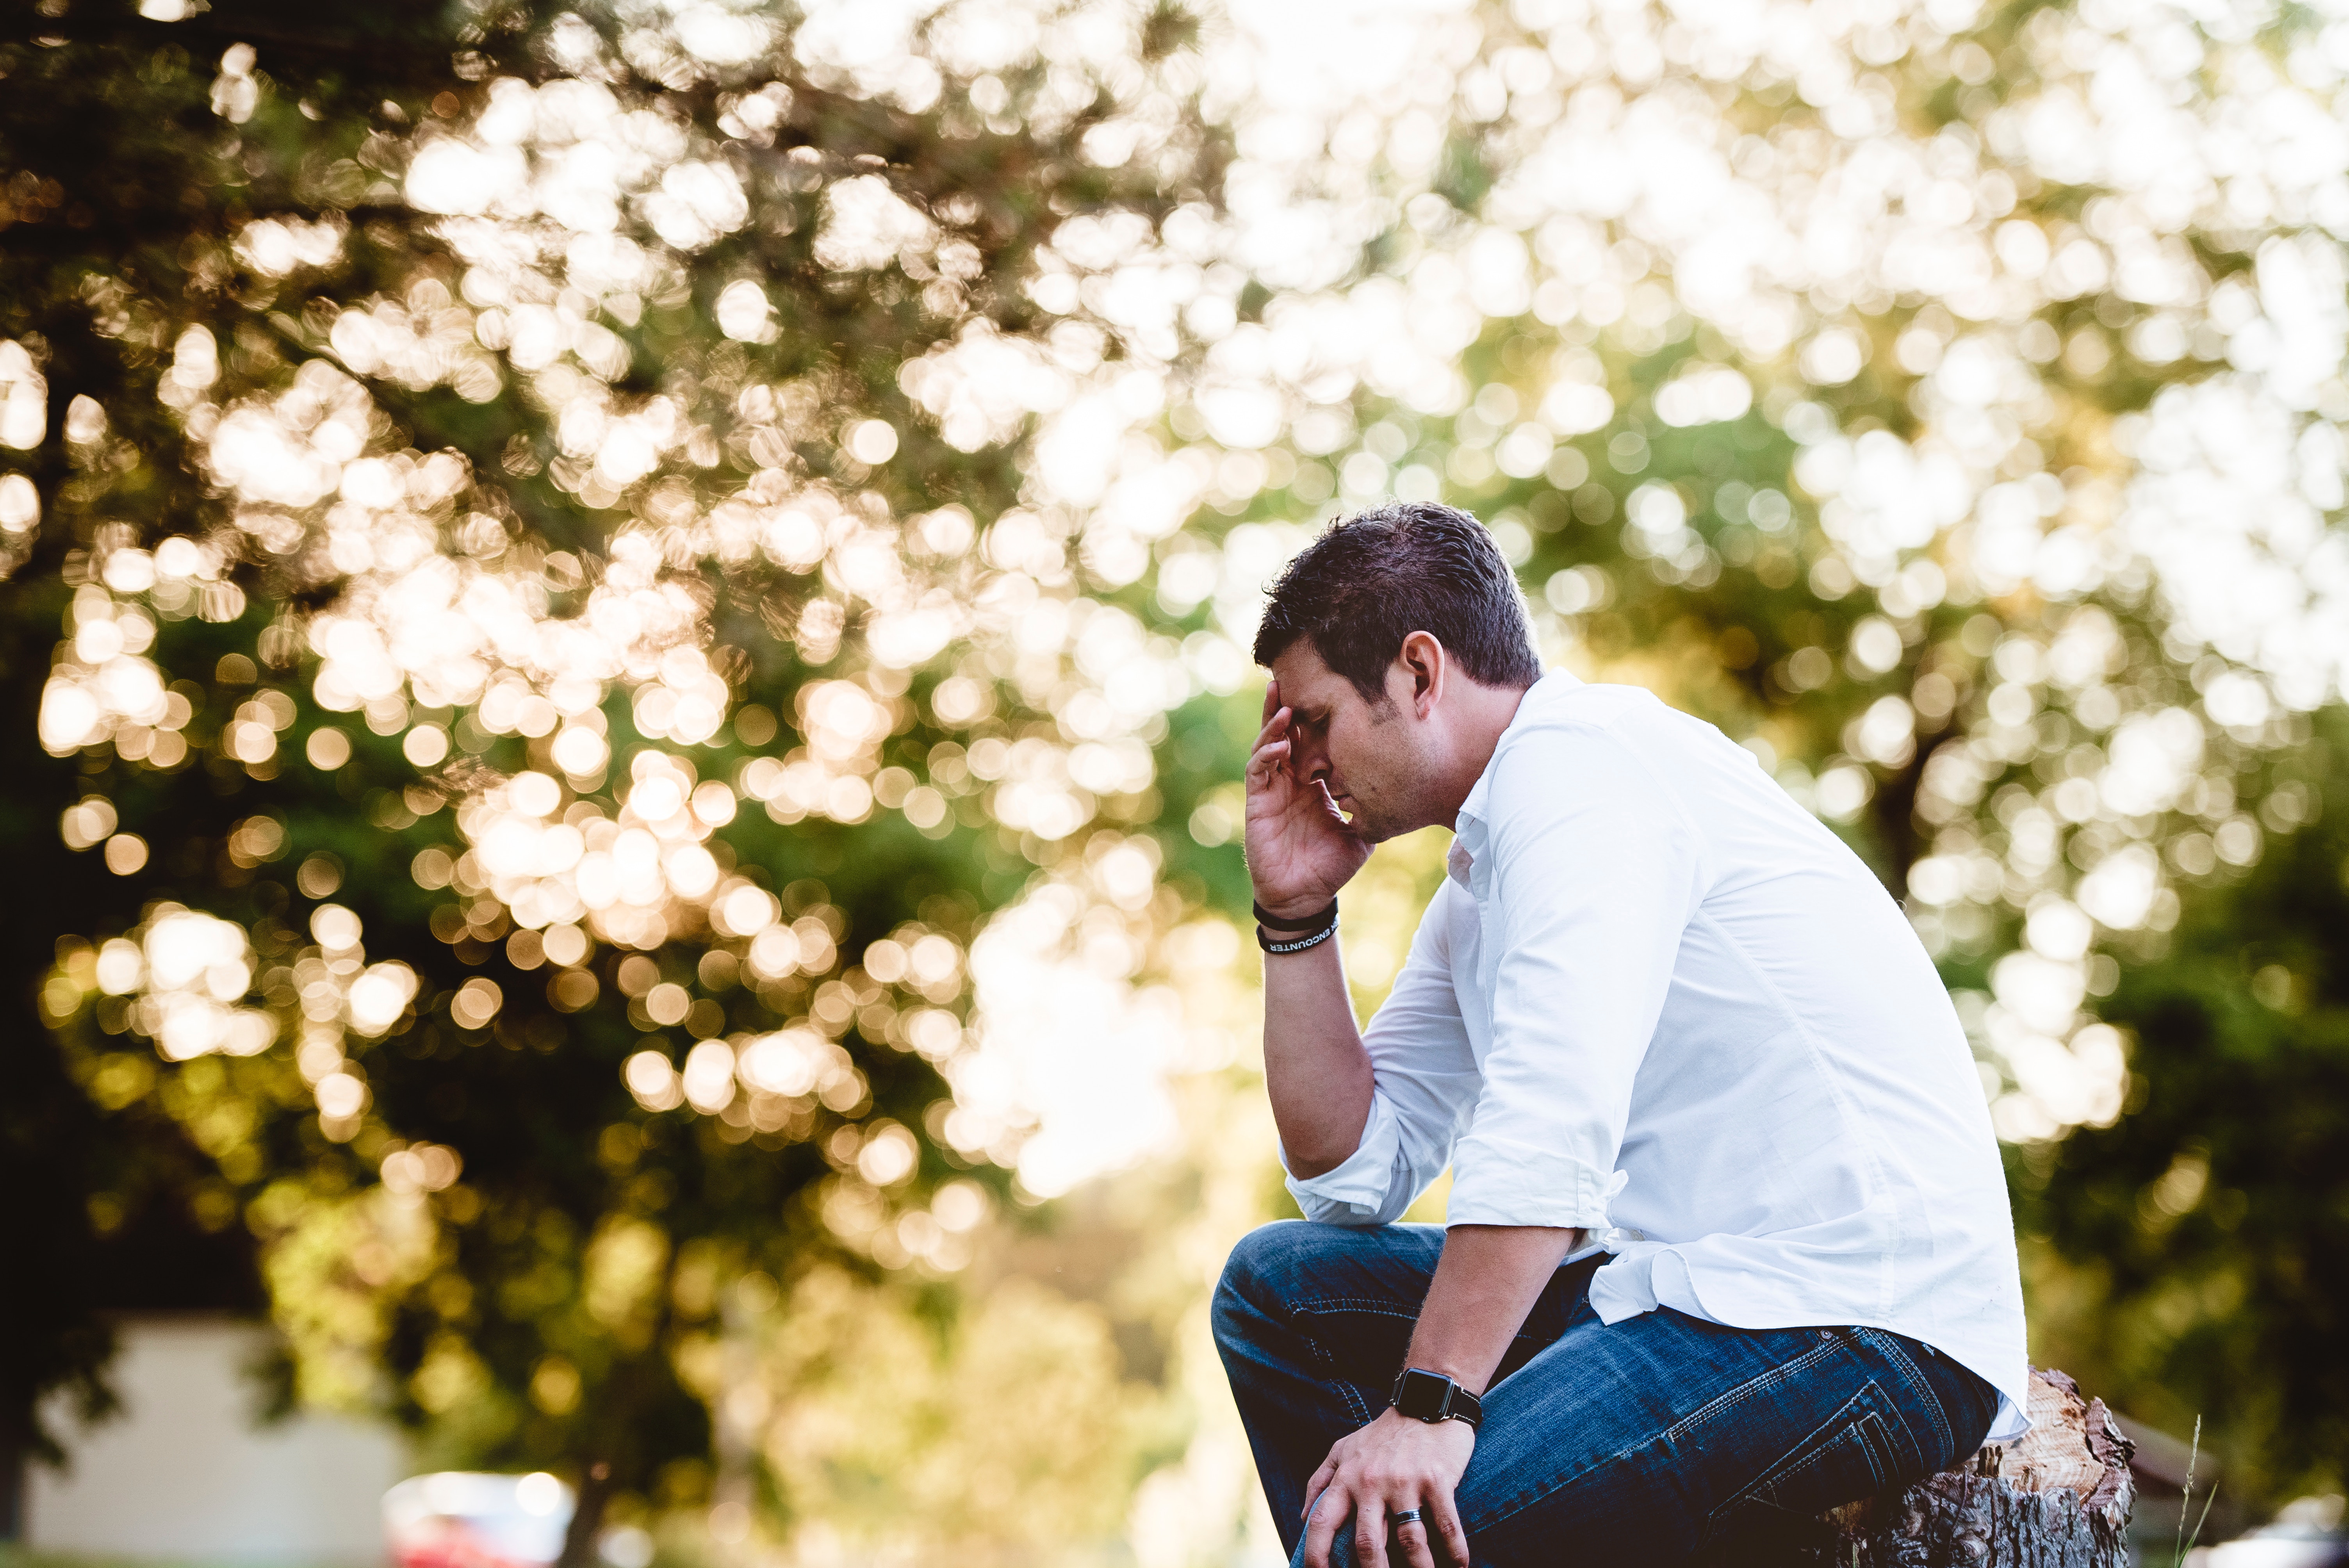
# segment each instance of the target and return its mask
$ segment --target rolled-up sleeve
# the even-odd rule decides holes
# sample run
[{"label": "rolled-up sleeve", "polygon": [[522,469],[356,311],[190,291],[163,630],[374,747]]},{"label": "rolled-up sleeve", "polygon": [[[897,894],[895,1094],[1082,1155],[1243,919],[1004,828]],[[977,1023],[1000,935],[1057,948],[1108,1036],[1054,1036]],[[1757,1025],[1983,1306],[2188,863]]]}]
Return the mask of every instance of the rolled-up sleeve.
[{"label": "rolled-up sleeve", "polygon": [[1605,1225],[1610,1180],[1629,1118],[1634,1081],[1663,1007],[1683,933],[1702,897],[1702,839],[1670,790],[1603,727],[1544,728],[1514,739],[1489,773],[1484,844],[1472,874],[1481,909],[1493,1010],[1491,1040],[1470,1128],[1453,1152],[1454,1179],[1447,1223],[1597,1229]]},{"label": "rolled-up sleeve", "polygon": [[1289,1173],[1287,1185],[1308,1220],[1356,1227],[1392,1223],[1444,1169],[1477,1090],[1478,1072],[1453,986],[1447,932],[1466,892],[1447,881],[1426,910],[1402,972],[1363,1035],[1375,1079],[1371,1109],[1355,1153],[1329,1171],[1307,1179]]}]

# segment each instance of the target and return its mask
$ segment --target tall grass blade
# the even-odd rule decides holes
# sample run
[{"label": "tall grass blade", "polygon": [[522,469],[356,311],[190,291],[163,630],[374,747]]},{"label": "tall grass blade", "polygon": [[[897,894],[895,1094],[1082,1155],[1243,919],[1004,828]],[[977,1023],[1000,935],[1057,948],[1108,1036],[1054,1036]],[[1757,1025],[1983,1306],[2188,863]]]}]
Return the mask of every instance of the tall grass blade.
[{"label": "tall grass blade", "polygon": [[[2214,1482],[2206,1497],[2205,1506],[2191,1534],[2187,1539],[2185,1544],[2186,1550],[2191,1551],[2197,1543],[2215,1501],[2218,1484]],[[2181,1506],[2181,1525],[2184,1510]]]},{"label": "tall grass blade", "polygon": [[[2201,1417],[2198,1414],[2193,1430],[2192,1440],[2181,1499],[2177,1535],[2174,1545],[2172,1568],[2182,1568],[2184,1553],[2186,1548],[2185,1519],[2190,1501],[2195,1469],[2199,1455],[2199,1443]],[[2206,1500],[2205,1518],[2210,1503]],[[2196,1532],[2198,1539],[2201,1526],[2198,1523]],[[2211,1496],[2215,1500],[2215,1487]]]}]

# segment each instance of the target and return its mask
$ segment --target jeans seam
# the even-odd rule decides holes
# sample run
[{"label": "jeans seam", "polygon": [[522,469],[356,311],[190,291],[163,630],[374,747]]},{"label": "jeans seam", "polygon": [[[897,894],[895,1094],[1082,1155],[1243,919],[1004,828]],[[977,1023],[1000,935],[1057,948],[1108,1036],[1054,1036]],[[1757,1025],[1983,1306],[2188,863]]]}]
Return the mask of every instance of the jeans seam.
[{"label": "jeans seam", "polygon": [[[1767,1479],[1775,1485],[1789,1482],[1817,1468],[1835,1449],[1832,1438],[1782,1469],[1770,1472]],[[1765,1509],[1787,1511],[1783,1505],[1754,1494],[1749,1487],[1708,1514],[1707,1533],[1712,1535],[1723,1516],[1749,1501]],[[1869,1460],[1873,1485],[1881,1486],[1882,1479],[1875,1450],[1863,1436],[1860,1445],[1864,1456]],[[1877,1418],[1872,1410],[1844,1429],[1845,1433],[1856,1430]]]},{"label": "jeans seam", "polygon": [[1682,1436],[1697,1422],[1775,1386],[1785,1377],[1831,1353],[1831,1346],[1816,1346],[1791,1361],[1777,1366],[1720,1396],[1671,1428],[1632,1443],[1572,1474],[1555,1478],[1550,1485],[1513,1499],[1507,1506],[1492,1513],[1480,1528],[1492,1529],[1572,1483],[1648,1446]]},{"label": "jeans seam", "polygon": [[1350,1298],[1329,1298],[1318,1301],[1284,1304],[1295,1327],[1328,1376],[1327,1381],[1336,1390],[1357,1425],[1367,1425],[1375,1416],[1352,1382],[1339,1373],[1337,1358],[1319,1336],[1311,1332],[1308,1320],[1321,1314],[1323,1307],[1342,1305],[1350,1310],[1365,1311],[1386,1316],[1413,1319],[1417,1315],[1394,1312],[1389,1304],[1372,1300],[1355,1301]]},{"label": "jeans seam", "polygon": [[1291,1311],[1301,1313],[1321,1313],[1335,1310],[1368,1311],[1382,1315],[1415,1318],[1418,1312],[1399,1310],[1391,1299],[1379,1297],[1362,1298],[1336,1297],[1302,1300],[1288,1304]]},{"label": "jeans seam", "polygon": [[[1947,1412],[1936,1389],[1898,1337],[1878,1328],[1858,1330],[1889,1363],[1918,1403],[1930,1412],[1938,1439],[1939,1464],[1953,1463],[1966,1456],[1954,1453],[1956,1445]],[[1906,1412],[1907,1403],[1895,1403],[1895,1412]],[[1902,1413],[1902,1425],[1907,1426],[1906,1413]]]},{"label": "jeans seam", "polygon": [[[1875,1393],[1881,1401],[1884,1392],[1880,1381],[1874,1377],[1805,1441],[1814,1446],[1798,1459],[1786,1455],[1707,1513],[1706,1534],[1712,1535],[1724,1517],[1750,1500],[1761,1501],[1765,1507],[1779,1507],[1765,1499],[1756,1499],[1754,1493],[1765,1483],[1775,1483],[1798,1475],[1817,1464],[1844,1432],[1854,1430],[1872,1421],[1880,1431],[1886,1427],[1879,1411],[1873,1403],[1847,1423],[1837,1425],[1839,1418]],[[1878,1489],[1885,1483],[1888,1468],[1896,1456],[1878,1451],[1862,1434],[1861,1446]],[[1882,1441],[1889,1445],[1891,1435],[1884,1430]]]},{"label": "jeans seam", "polygon": [[[1391,1301],[1384,1298],[1316,1298],[1287,1304],[1287,1309],[1294,1314],[1317,1315],[1333,1312],[1350,1311],[1414,1321],[1419,1315],[1417,1311],[1403,1311],[1396,1308]],[[1513,1341],[1529,1341],[1544,1346],[1556,1342],[1556,1336],[1547,1337],[1527,1334],[1521,1329],[1513,1335]]]},{"label": "jeans seam", "polygon": [[[1861,1456],[1868,1461],[1871,1478],[1871,1496],[1884,1489],[1895,1469],[1888,1449],[1892,1439],[1878,1412],[1870,1409],[1835,1436],[1857,1433]],[[1817,1468],[1836,1449],[1833,1438],[1792,1464],[1773,1473],[1769,1478],[1774,1484],[1784,1485]],[[1708,1516],[1707,1535],[1713,1535],[1725,1516],[1740,1504],[1750,1501],[1761,1507],[1788,1512],[1785,1505],[1756,1495],[1749,1489]]]},{"label": "jeans seam", "polygon": [[[1337,1361],[1318,1336],[1309,1332],[1303,1320],[1335,1311],[1350,1311],[1415,1322],[1419,1313],[1396,1310],[1392,1302],[1380,1298],[1319,1298],[1283,1305],[1324,1369],[1333,1375],[1329,1378],[1359,1424],[1367,1425],[1377,1414],[1358,1394],[1354,1383],[1337,1373]],[[1513,1343],[1532,1337],[1520,1332],[1513,1336]]]},{"label": "jeans seam", "polygon": [[1800,1356],[1725,1392],[1670,1428],[1661,1436],[1677,1439],[1713,1417],[1775,1387],[1778,1383],[1833,1354],[1841,1343],[1816,1345]]}]

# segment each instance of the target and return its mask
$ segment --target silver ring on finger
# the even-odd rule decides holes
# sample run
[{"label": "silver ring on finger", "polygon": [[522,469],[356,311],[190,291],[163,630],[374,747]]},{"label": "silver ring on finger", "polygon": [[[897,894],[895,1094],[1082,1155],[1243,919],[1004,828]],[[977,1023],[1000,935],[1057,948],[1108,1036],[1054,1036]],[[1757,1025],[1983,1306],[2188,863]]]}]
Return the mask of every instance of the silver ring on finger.
[{"label": "silver ring on finger", "polygon": [[1418,1507],[1392,1512],[1389,1516],[1391,1525],[1398,1528],[1405,1524],[1421,1522],[1423,1511]]}]

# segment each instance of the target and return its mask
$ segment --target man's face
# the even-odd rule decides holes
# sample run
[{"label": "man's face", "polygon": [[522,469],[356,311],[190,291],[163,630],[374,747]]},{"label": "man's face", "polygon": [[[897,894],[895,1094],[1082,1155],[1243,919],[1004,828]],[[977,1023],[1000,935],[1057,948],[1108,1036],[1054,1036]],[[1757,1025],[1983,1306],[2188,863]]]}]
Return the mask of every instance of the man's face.
[{"label": "man's face", "polygon": [[1438,819],[1427,814],[1425,781],[1432,770],[1423,752],[1430,741],[1427,727],[1414,720],[1412,679],[1397,666],[1388,671],[1388,701],[1367,702],[1350,682],[1330,668],[1307,638],[1299,638],[1271,665],[1280,704],[1291,709],[1291,765],[1302,779],[1322,781],[1360,837],[1372,843],[1418,829]]}]

